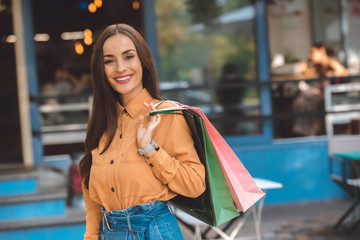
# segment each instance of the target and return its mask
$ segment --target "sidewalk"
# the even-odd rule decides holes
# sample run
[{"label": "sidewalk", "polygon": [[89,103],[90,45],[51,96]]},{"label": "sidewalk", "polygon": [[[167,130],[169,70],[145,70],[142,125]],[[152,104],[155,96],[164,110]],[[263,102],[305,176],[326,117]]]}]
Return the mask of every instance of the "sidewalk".
[{"label": "sidewalk", "polygon": [[[347,199],[343,199],[339,200],[334,200],[313,202],[270,205],[264,205],[261,228],[263,240],[360,240],[360,225],[351,236],[348,236],[347,231],[351,217],[341,226],[337,230],[333,230],[333,226],[341,215],[345,212],[352,202]],[[255,230],[252,217],[250,215],[237,237],[255,236]],[[184,240],[189,240],[193,239],[190,231],[180,225],[184,236]],[[358,207],[358,213],[360,216],[360,210]],[[251,239],[256,239],[255,237]]]}]

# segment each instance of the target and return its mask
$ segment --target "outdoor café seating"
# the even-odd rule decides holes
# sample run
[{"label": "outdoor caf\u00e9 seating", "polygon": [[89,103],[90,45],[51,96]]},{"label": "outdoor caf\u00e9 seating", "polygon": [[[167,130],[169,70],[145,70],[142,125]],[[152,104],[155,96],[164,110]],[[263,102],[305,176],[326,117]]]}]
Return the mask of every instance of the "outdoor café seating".
[{"label": "outdoor caf\u00e9 seating", "polygon": [[[207,234],[211,235],[211,239],[223,239],[228,240],[243,239],[238,237],[237,237],[241,229],[250,215],[254,216],[253,217],[255,236],[257,240],[262,240],[261,227],[261,223],[262,213],[264,205],[265,196],[260,199],[258,203],[254,205],[244,212],[241,212],[239,216],[218,227],[210,226],[179,210],[174,208],[173,211],[179,222],[189,230],[193,233],[193,239],[199,240],[204,239],[209,239]],[[283,187],[282,183],[271,181],[266,179],[258,178],[253,178],[257,186],[266,193],[268,190],[275,189],[279,189]],[[216,236],[214,238],[214,232]]]},{"label": "outdoor caf\u00e9 seating", "polygon": [[[359,97],[360,87],[360,83],[349,83],[345,84],[331,85],[325,89],[325,106],[327,114],[326,117],[326,125],[328,144],[330,178],[336,183],[350,196],[353,201],[351,205],[337,221],[334,226],[335,229],[339,228],[347,218],[351,217],[349,232],[353,232],[360,223],[360,217],[359,213],[360,203],[359,199],[360,195],[360,134],[357,127],[360,117],[360,101]],[[336,126],[342,126],[342,131],[336,130]],[[340,97],[342,99],[335,99]]]}]

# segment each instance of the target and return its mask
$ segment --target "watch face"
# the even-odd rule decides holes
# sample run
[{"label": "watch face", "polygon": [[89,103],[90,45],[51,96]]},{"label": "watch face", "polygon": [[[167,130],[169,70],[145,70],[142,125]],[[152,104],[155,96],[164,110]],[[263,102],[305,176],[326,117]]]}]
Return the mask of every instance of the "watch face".
[{"label": "watch face", "polygon": [[147,146],[143,148],[139,148],[138,150],[140,154],[140,155],[144,155],[148,152],[154,149],[158,150],[159,148],[154,140],[152,140],[150,144],[150,145]]}]

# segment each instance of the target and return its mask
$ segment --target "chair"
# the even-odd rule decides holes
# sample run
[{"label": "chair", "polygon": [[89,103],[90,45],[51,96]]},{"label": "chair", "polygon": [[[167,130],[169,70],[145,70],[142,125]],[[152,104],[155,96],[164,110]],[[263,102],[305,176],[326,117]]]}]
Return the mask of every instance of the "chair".
[{"label": "chair", "polygon": [[[220,239],[231,240],[240,239],[235,237],[239,232],[246,221],[247,217],[252,213],[254,214],[252,209],[246,212],[241,212],[239,217],[233,219],[224,224],[220,227],[216,227],[210,226],[198,220],[184,212],[175,208],[172,208],[174,214],[179,222],[190,231],[193,235],[193,240],[212,239]],[[233,228],[230,234],[226,233],[229,228]],[[207,237],[208,233],[212,233],[211,239]],[[257,239],[261,240],[261,236],[257,235]],[[258,229],[255,230],[258,231]]]},{"label": "chair", "polygon": [[[212,236],[211,239],[217,239],[221,238],[227,240],[239,240],[244,238],[248,239],[248,237],[236,237],[245,223],[248,217],[252,214],[253,216],[255,232],[257,240],[262,240],[261,231],[261,223],[262,213],[264,205],[264,202],[266,195],[265,196],[259,200],[258,204],[251,206],[248,210],[244,212],[240,212],[240,216],[235,218],[231,220],[219,227],[210,226],[181,211],[176,209],[177,208],[172,207],[174,214],[180,223],[193,233],[193,239],[195,240],[210,239],[206,237],[209,232],[216,233],[216,236]],[[269,190],[274,189],[280,189],[283,187],[283,183],[275,182],[270,180],[259,178],[253,178],[257,186],[262,189],[265,193]]]},{"label": "chair", "polygon": [[[359,176],[360,158],[360,135],[350,135],[345,133],[337,134],[334,131],[334,124],[350,125],[352,119],[360,118],[360,100],[352,101],[346,97],[351,95],[356,96],[357,92],[360,92],[360,83],[350,83],[346,84],[331,85],[326,88],[324,96],[325,102],[325,108],[327,112],[325,120],[328,144],[329,166],[330,178],[340,186],[343,190],[347,192],[354,201],[350,207],[340,218],[334,226],[335,229],[339,227],[348,216],[352,213],[360,206],[359,200],[360,174]],[[351,233],[360,223],[360,217],[350,228]],[[340,95],[345,96],[345,99],[339,99]],[[333,99],[337,97],[338,99]]]}]

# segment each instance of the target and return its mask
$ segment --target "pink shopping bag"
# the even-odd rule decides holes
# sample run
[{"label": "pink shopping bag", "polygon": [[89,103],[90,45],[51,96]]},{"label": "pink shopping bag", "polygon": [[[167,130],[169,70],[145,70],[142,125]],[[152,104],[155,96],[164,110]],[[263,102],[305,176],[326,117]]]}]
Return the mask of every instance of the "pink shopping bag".
[{"label": "pink shopping bag", "polygon": [[197,107],[185,106],[187,109],[191,110],[200,116],[204,121],[208,134],[216,153],[224,174],[234,202],[236,207],[240,210],[244,212],[254,204],[265,195],[257,185],[249,173],[243,165],[239,159],[226,142],[207,118],[201,110],[201,109]]},{"label": "pink shopping bag", "polygon": [[253,205],[265,195],[257,185],[249,173],[243,165],[239,159],[230,147],[203,113],[200,108],[196,107],[189,106],[178,103],[179,107],[175,107],[161,110],[159,111],[164,111],[168,110],[173,111],[178,110],[182,110],[186,109],[193,112],[202,118],[205,124],[206,130],[210,139],[225,177],[227,184],[229,188],[235,205],[237,209],[244,212]]}]

